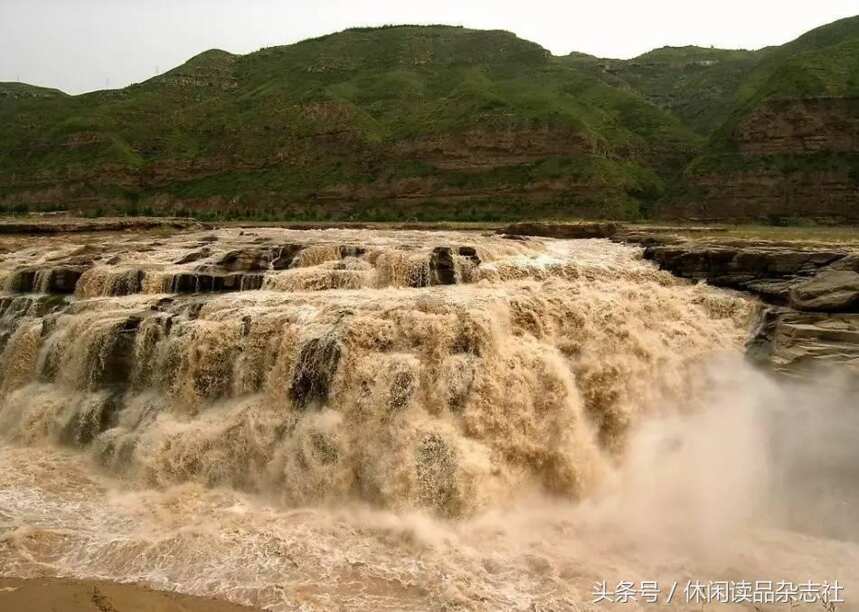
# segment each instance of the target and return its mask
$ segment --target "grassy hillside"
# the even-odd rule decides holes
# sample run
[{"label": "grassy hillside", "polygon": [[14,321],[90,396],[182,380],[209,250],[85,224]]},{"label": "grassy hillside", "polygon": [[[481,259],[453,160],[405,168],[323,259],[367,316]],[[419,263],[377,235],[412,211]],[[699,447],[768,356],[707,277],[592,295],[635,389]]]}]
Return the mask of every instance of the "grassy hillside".
[{"label": "grassy hillside", "polygon": [[[815,96],[830,93],[842,95],[850,87],[854,92],[857,86],[856,61],[855,54],[851,56],[849,47],[859,41],[859,16],[840,20],[813,30],[782,46],[762,50],[762,59],[743,81],[737,93],[737,102],[743,103],[777,95],[792,95]],[[846,59],[847,66],[838,67]]]},{"label": "grassy hillside", "polygon": [[[30,204],[49,206],[52,192],[37,194],[39,185],[63,179],[61,198],[106,206],[228,208],[238,214],[253,208],[314,218],[342,206],[334,215],[515,216],[532,205],[549,214],[595,214],[604,209],[614,214],[633,215],[661,194],[665,180],[677,173],[699,140],[679,119],[647,102],[636,92],[618,89],[508,32],[404,26],[348,31],[242,56],[212,50],[157,78],[128,88],[59,99],[22,101],[13,109],[0,108],[0,120],[10,127],[0,135],[0,170],[15,178],[1,188],[10,193],[26,191]],[[400,209],[384,210],[391,199]]]},{"label": "grassy hillside", "polygon": [[716,49],[688,46],[684,47],[664,47],[629,60],[600,59],[581,54],[571,54],[565,60],[590,71],[610,84],[638,92],[652,103],[674,114],[699,135],[706,137],[723,123],[731,112],[736,94],[749,70],[759,61],[761,54],[753,51]]},{"label": "grassy hillside", "polygon": [[[73,96],[20,84],[0,84],[0,206],[12,209],[76,208],[93,214],[124,211],[292,219],[419,219],[498,220],[515,218],[592,216],[633,218],[650,215],[661,201],[683,206],[701,194],[683,176],[730,174],[746,168],[775,178],[808,168],[852,176],[855,153],[850,138],[859,86],[859,17],[821,27],[784,46],[752,51],[665,46],[628,61],[602,59],[582,54],[554,57],[538,45],[502,31],[483,31],[445,26],[400,26],[355,29],[241,56],[213,49],[162,75],[127,88]],[[845,101],[792,104],[791,100],[816,100],[822,96]]]},{"label": "grassy hillside", "polygon": [[702,216],[721,214],[781,222],[791,222],[809,218],[826,222],[859,222],[859,17],[852,17],[818,28],[783,46],[764,49],[758,52],[759,59],[738,84],[725,121],[713,131],[707,147],[690,164],[670,206],[676,213],[693,202]]},{"label": "grassy hillside", "polygon": [[0,98],[42,97],[48,97],[65,96],[66,94],[56,89],[47,88],[16,82],[0,82]]}]

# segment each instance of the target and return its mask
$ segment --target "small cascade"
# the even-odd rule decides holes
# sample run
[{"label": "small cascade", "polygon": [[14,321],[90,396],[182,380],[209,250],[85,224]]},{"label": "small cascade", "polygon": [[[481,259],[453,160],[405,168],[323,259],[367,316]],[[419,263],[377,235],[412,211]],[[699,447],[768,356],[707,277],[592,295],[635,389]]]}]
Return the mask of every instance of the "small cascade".
[{"label": "small cascade", "polygon": [[[173,293],[177,294],[222,293],[263,289],[278,291],[317,291],[348,288],[421,287],[473,282],[481,260],[477,246],[453,246],[416,242],[398,243],[372,236],[368,240],[358,232],[343,231],[333,237],[323,232],[290,232],[280,230],[295,241],[283,242],[274,236],[262,239],[233,232],[207,240],[183,241],[160,252],[144,244],[116,245],[116,251],[107,247],[82,261],[79,250],[68,249],[47,259],[36,250],[0,264],[0,273],[5,291],[15,293],[73,294],[80,298],[122,296],[140,293]],[[441,238],[440,242],[457,241],[475,242],[474,236],[455,235]],[[492,243],[479,236],[478,241]]]}]

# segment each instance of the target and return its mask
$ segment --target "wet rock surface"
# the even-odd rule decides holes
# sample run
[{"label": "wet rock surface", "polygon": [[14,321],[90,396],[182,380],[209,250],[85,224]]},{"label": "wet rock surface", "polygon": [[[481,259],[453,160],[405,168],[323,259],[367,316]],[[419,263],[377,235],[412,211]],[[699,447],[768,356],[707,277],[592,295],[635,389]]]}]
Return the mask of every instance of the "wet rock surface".
[{"label": "wet rock surface", "polygon": [[813,376],[831,366],[845,367],[855,375],[859,375],[859,314],[838,314],[803,312],[783,307],[770,307],[762,313],[760,324],[752,334],[747,349],[748,356],[755,362],[772,368],[784,374]]},{"label": "wet rock surface", "polygon": [[298,360],[290,387],[290,395],[299,408],[304,409],[311,402],[321,402],[327,399],[332,380],[335,374],[341,358],[341,347],[336,338],[332,336],[311,339],[301,349]]},{"label": "wet rock surface", "polygon": [[770,305],[762,311],[760,322],[748,340],[748,357],[783,373],[810,375],[830,365],[842,366],[859,375],[859,253],[849,247],[773,245],[754,241],[741,241],[708,243],[658,236],[638,235],[635,241],[645,246],[643,256],[678,276],[751,293]]},{"label": "wet rock surface", "polygon": [[533,236],[570,239],[609,238],[616,234],[620,227],[618,223],[513,223],[497,231],[505,236]]},{"label": "wet rock surface", "polygon": [[206,294],[268,289],[289,291],[394,286],[419,288],[470,282],[474,272],[483,262],[479,248],[471,243],[477,234],[454,234],[436,242],[413,244],[407,241],[394,245],[366,238],[367,232],[348,230],[335,235],[333,231],[319,230],[298,231],[275,228],[258,228],[253,231],[226,229],[160,238],[154,241],[129,237],[80,246],[69,241],[47,249],[40,247],[0,255],[0,289],[10,293],[31,293],[71,295],[81,298],[131,295],[141,293]]},{"label": "wet rock surface", "polygon": [[[656,244],[645,247],[644,257],[655,262],[662,268],[682,277],[697,280],[704,280],[713,285],[752,292],[768,302],[785,305],[790,302],[791,290],[846,258],[850,253],[846,250],[758,246],[754,244],[744,245],[696,244],[693,240],[671,244]],[[825,310],[826,303],[821,301],[819,310]]]},{"label": "wet rock surface", "polygon": [[790,294],[790,304],[795,308],[806,311],[827,312],[859,312],[859,273],[846,270],[825,269],[809,280],[798,282],[792,286]]}]

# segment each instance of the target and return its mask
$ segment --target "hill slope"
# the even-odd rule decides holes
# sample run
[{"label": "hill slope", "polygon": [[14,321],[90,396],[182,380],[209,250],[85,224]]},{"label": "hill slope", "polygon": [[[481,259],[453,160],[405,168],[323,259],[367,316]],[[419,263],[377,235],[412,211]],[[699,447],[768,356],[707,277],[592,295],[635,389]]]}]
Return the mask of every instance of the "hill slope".
[{"label": "hill slope", "polygon": [[601,78],[609,84],[637,91],[652,103],[674,114],[698,134],[707,136],[724,123],[732,110],[737,91],[748,72],[761,58],[760,52],[717,49],[689,46],[685,47],[664,47],[629,60],[601,59],[581,54],[570,54],[565,60]]},{"label": "hill slope", "polygon": [[710,218],[723,217],[784,222],[799,218],[811,218],[826,222],[859,222],[859,16],[838,21],[814,30],[783,46],[763,50],[759,61],[738,86],[730,114],[712,136],[709,145],[687,170],[686,193],[661,207],[665,214]]},{"label": "hill slope", "polygon": [[544,49],[506,32],[407,26],[345,32],[242,56],[212,50],[155,79],[121,90],[19,104],[14,110],[0,109],[0,119],[9,126],[0,137],[2,171],[6,201],[44,207],[55,203],[80,207],[185,209],[306,218],[511,218],[530,213],[634,216],[662,193],[664,181],[679,172],[699,139],[675,117],[651,105],[635,92],[621,90],[550,56]]},{"label": "hill slope", "polygon": [[775,220],[796,217],[859,221],[856,154],[859,149],[859,17],[816,29],[786,45],[753,52],[687,47],[658,49],[629,61],[600,59],[581,54],[558,57],[510,33],[443,26],[399,26],[352,30],[241,56],[217,50],[207,51],[164,75],[123,89],[73,96],[17,84],[0,84],[0,203],[5,209],[76,208],[91,212],[159,212],[302,219],[499,219],[582,216],[635,218],[644,215]]}]

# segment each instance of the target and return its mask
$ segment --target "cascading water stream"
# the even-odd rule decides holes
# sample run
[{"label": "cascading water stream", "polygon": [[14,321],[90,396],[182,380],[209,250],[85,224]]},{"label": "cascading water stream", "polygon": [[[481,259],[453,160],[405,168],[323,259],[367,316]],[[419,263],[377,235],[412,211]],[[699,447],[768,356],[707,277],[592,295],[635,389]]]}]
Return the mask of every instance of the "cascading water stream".
[{"label": "cascading water stream", "polygon": [[[259,230],[232,230],[163,239],[155,246],[126,238],[108,246],[63,246],[52,255],[35,248],[15,250],[0,265],[7,292],[0,299],[0,531],[0,574],[33,575],[57,573],[131,580],[283,609],[336,605],[418,610],[433,596],[459,607],[491,609],[533,602],[568,610],[567,602],[587,600],[585,581],[597,577],[578,554],[570,557],[549,540],[594,521],[573,502],[598,499],[624,473],[630,446],[647,423],[698,413],[710,402],[712,377],[699,374],[713,358],[740,353],[756,304],[738,295],[680,281],[641,260],[638,249],[602,241],[516,240],[466,233]],[[544,523],[533,527],[538,543],[529,554],[519,544],[523,507]],[[594,554],[613,554],[592,538],[577,542]],[[494,534],[490,517],[504,516],[504,535]],[[476,533],[498,548],[490,553]]]}]

